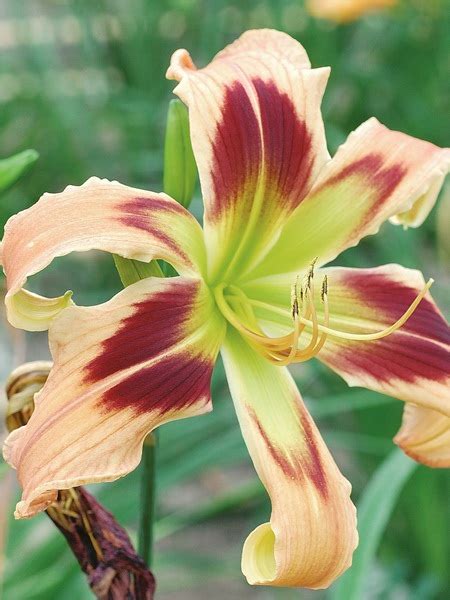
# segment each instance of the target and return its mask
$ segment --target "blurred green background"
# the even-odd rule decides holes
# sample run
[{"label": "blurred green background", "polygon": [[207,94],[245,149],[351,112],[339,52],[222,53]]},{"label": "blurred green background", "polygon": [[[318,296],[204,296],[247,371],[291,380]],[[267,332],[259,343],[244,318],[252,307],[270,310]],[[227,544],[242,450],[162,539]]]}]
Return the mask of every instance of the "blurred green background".
[{"label": "blurred green background", "polygon": [[[173,85],[163,77],[173,50],[186,46],[200,66],[245,29],[274,26],[294,36],[306,46],[314,66],[331,65],[332,73],[324,104],[324,118],[331,153],[359,123],[373,115],[390,127],[444,146],[448,135],[450,2],[442,0],[400,2],[395,9],[365,17],[358,22],[341,26],[308,17],[301,0],[126,0],[43,0],[31,2],[1,1],[0,10],[0,159],[27,148],[37,149],[41,159],[0,200],[0,221],[35,202],[44,191],[57,191],[95,175],[158,191],[161,187],[165,116]],[[253,598],[262,600],[330,597],[330,593],[247,587],[239,570],[242,542],[253,527],[267,518],[270,509],[242,442],[221,367],[214,378],[215,413],[204,417],[167,425],[161,431],[159,456],[157,545],[155,566],[160,600],[223,599]],[[403,489],[366,580],[362,598],[415,599],[447,598],[449,587],[449,479],[446,472],[418,467]],[[400,425],[402,403],[346,385],[313,361],[295,370],[299,386],[342,470],[352,482],[356,502],[375,470],[393,448],[391,439]],[[38,600],[90,598],[90,593],[62,539],[42,514],[29,522],[10,522],[4,577],[5,600]],[[440,211],[435,209],[422,229],[405,231],[386,224],[377,237],[369,238],[340,258],[340,265],[373,266],[392,261],[420,269],[437,280],[432,291],[449,316],[449,213],[443,193]],[[91,253],[58,260],[35,281],[34,289],[52,293],[74,288],[76,302],[91,304],[105,300],[121,288],[110,256]],[[137,520],[138,472],[112,484],[92,488],[135,537]],[[45,334],[27,335],[9,330],[3,321],[1,332],[2,376],[25,359],[45,358],[48,354]],[[201,200],[198,193],[191,210],[201,219]],[[0,465],[5,495],[7,466]],[[12,512],[16,491],[12,490],[8,513]]]}]

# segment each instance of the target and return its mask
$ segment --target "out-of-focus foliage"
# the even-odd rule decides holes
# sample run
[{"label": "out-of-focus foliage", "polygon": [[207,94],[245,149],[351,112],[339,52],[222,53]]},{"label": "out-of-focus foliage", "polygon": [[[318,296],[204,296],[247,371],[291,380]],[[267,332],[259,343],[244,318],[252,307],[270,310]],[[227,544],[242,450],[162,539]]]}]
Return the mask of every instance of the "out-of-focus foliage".
[{"label": "out-of-focus foliage", "polygon": [[[95,175],[161,191],[165,118],[173,84],[163,79],[172,50],[186,46],[200,66],[248,27],[277,27],[296,37],[306,46],[314,66],[331,65],[332,74],[323,105],[329,145],[332,152],[359,123],[373,115],[389,126],[444,146],[448,140],[448,18],[450,7],[448,0],[405,0],[392,9],[341,27],[309,17],[300,0],[108,0],[41,0],[34,2],[3,1],[0,10],[0,159],[32,146],[42,156],[34,169],[1,197],[0,220],[33,203],[45,191],[57,191]],[[214,380],[215,411],[210,415],[167,425],[160,430],[156,570],[161,600],[258,598],[263,600],[309,598],[311,593],[247,587],[240,574],[239,557],[243,540],[255,524],[267,517],[269,509],[263,489],[254,476],[229,399],[223,374],[219,367]],[[368,578],[365,598],[443,599],[450,585],[448,569],[450,516],[448,509],[449,480],[445,472],[418,467],[401,495]],[[341,468],[353,484],[356,502],[377,466],[392,449],[392,437],[400,425],[402,403],[362,390],[349,390],[342,381],[314,362],[295,370],[300,387]],[[41,600],[88,597],[86,585],[64,543],[42,515],[29,522],[11,523],[5,577],[5,600]],[[432,291],[448,315],[449,280],[448,253],[437,263],[436,212],[421,229],[405,231],[386,224],[380,235],[366,240],[339,260],[342,265],[371,266],[392,261],[419,268],[437,280]],[[93,303],[111,297],[121,286],[110,257],[93,253],[57,260],[33,285],[50,294],[73,288],[77,303]],[[124,479],[92,488],[134,535],[137,523],[138,473]],[[17,358],[45,358],[45,335],[13,336],[3,328],[1,346],[4,373],[13,349]],[[201,218],[199,189],[191,208]]]},{"label": "out-of-focus foliage", "polygon": [[358,530],[360,538],[359,545],[353,556],[352,568],[348,570],[331,589],[331,600],[345,600],[362,598],[364,593],[376,551],[398,497],[405,483],[419,465],[403,453],[400,449],[395,448],[376,471],[362,494],[357,507],[358,511]]},{"label": "out-of-focus foliage", "polygon": [[0,193],[5,191],[17,181],[20,177],[38,158],[38,153],[33,150],[24,150],[24,151],[8,158],[0,159]]}]

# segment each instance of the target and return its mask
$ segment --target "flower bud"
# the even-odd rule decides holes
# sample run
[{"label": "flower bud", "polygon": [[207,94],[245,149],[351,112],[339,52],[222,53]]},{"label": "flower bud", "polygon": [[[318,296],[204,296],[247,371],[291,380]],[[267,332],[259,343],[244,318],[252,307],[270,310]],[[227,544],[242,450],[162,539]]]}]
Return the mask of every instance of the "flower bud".
[{"label": "flower bud", "polygon": [[188,209],[193,197],[197,176],[197,170],[190,139],[189,120],[187,108],[179,99],[170,100],[167,118],[164,155],[164,173],[163,184],[164,192],[176,200]]}]

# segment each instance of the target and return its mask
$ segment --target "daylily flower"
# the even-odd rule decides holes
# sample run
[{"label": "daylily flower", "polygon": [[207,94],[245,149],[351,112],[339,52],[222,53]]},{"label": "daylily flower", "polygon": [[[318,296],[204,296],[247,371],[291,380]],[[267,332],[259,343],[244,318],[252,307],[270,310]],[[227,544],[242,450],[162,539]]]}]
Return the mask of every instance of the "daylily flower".
[{"label": "daylily flower", "polygon": [[[211,411],[210,378],[220,349],[241,428],[254,464],[273,504],[270,521],[257,527],[244,542],[242,567],[249,583],[318,588],[327,586],[350,565],[357,539],[355,510],[350,498],[350,485],[340,473],[307,410],[286,365],[317,357],[352,385],[361,385],[409,402],[419,419],[406,415],[401,442],[419,444],[421,460],[431,448],[433,464],[448,465],[448,450],[439,444],[439,431],[449,425],[449,328],[433,301],[421,273],[394,264],[367,270],[323,266],[388,220],[412,226],[420,225],[432,208],[450,162],[449,151],[388,129],[372,118],[353,132],[331,160],[328,155],[320,106],[330,69],[312,69],[303,46],[280,31],[250,31],[218,54],[207,67],[197,70],[185,49],[173,54],[167,77],[180,81],[174,92],[188,105],[193,148],[199,172],[205,208],[203,231],[188,211],[167,196],[93,178],[80,187],[69,187],[59,194],[45,194],[34,206],[9,220],[1,251],[8,284],[6,302],[9,320],[18,327],[48,331],[54,367],[44,388],[36,397],[36,408],[27,426],[12,433],[5,444],[5,457],[17,470],[24,494],[16,509],[16,517],[32,516],[55,500],[58,489],[119,478],[137,466],[146,434],[164,422]],[[27,277],[42,270],[54,257],[93,248],[144,261],[158,258],[170,262],[181,276],[167,279],[149,278],[128,287],[106,303],[93,307],[75,307],[68,295],[50,300],[23,290]],[[435,442],[421,440],[422,421]]]},{"label": "daylily flower", "polygon": [[340,23],[350,22],[358,19],[366,14],[377,10],[394,6],[398,0],[308,0],[306,4],[307,10],[312,16],[331,20]]}]

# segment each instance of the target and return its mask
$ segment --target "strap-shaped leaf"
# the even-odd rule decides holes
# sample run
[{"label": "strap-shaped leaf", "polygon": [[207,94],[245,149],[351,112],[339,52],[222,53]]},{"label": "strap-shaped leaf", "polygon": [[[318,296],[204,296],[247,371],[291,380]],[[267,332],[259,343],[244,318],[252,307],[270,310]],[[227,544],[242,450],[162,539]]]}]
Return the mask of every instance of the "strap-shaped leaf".
[{"label": "strap-shaped leaf", "polygon": [[363,597],[364,587],[382,536],[401,491],[418,464],[406,456],[400,450],[394,449],[376,471],[363,494],[358,506],[358,525],[360,540],[359,546],[354,554],[352,567],[346,572],[332,588],[329,596],[331,600],[358,600]]}]

